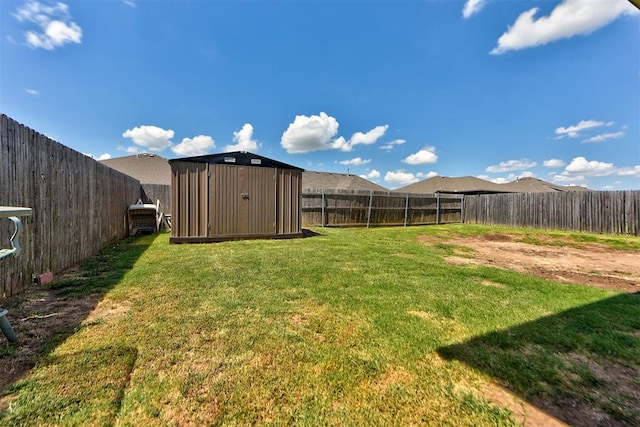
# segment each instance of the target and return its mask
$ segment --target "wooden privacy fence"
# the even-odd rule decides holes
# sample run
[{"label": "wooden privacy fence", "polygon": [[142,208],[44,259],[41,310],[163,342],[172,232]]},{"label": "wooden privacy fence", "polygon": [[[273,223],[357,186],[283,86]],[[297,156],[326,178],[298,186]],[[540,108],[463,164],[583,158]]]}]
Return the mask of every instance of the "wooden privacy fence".
[{"label": "wooden privacy fence", "polygon": [[584,191],[582,192],[533,193],[497,194],[465,196],[464,205],[463,222],[472,224],[503,225],[518,227],[544,228],[599,233],[640,235],[640,191],[614,191],[608,192]]},{"label": "wooden privacy fence", "polygon": [[435,195],[377,191],[347,190],[313,190],[305,189],[302,195],[302,224],[308,226],[366,226],[415,225],[453,223],[461,223],[463,204],[463,197],[459,195]]},{"label": "wooden privacy fence", "polygon": [[[91,158],[62,145],[4,115],[0,115],[0,205],[29,207],[33,209],[32,217],[24,218],[23,251],[18,257],[5,259],[0,262],[0,298],[8,297],[17,293],[31,282],[34,275],[46,272],[58,273],[128,235],[127,207],[141,197],[141,189],[139,181],[97,162]],[[11,221],[0,222],[0,245],[6,247],[12,231]]]},{"label": "wooden privacy fence", "polygon": [[161,184],[141,184],[141,198],[144,203],[156,204],[159,199],[160,203],[160,211],[166,214],[171,214],[172,210],[171,201],[171,185]]}]

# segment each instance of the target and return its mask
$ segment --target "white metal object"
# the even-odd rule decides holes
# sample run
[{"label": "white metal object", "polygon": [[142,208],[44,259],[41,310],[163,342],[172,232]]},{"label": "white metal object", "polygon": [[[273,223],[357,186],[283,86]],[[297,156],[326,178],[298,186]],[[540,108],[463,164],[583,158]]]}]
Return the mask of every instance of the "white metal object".
[{"label": "white metal object", "polygon": [[11,256],[15,256],[20,253],[22,248],[20,243],[20,239],[22,232],[22,223],[19,217],[26,216],[31,216],[32,212],[32,208],[0,206],[0,218],[7,218],[13,222],[14,226],[14,232],[10,240],[11,248],[0,248],[0,259],[2,259]]},{"label": "white metal object", "polygon": [[[14,232],[10,240],[11,248],[0,248],[0,259],[17,255],[21,252],[20,237],[22,233],[22,223],[19,217],[30,216],[32,215],[32,209],[23,207],[0,206],[0,218],[7,218],[13,222],[14,226]],[[9,341],[13,343],[17,342],[18,338],[6,316],[8,314],[6,309],[0,308],[0,328]]]},{"label": "white metal object", "polygon": [[144,204],[140,198],[137,203],[129,206],[128,210],[129,228],[130,237],[139,233],[154,233],[158,231],[159,224],[158,220],[158,206],[151,204]]}]

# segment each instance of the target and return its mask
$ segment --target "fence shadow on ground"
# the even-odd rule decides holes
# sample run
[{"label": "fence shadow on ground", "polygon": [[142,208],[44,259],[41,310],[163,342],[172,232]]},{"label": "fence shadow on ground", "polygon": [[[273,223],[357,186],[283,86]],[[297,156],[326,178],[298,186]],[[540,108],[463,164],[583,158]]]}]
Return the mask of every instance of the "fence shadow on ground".
[{"label": "fence shadow on ground", "polygon": [[445,358],[458,360],[486,373],[533,405],[573,426],[614,425],[640,425],[640,294],[640,293],[619,295],[530,322],[505,330],[488,333],[465,342],[439,348],[438,353]]},{"label": "fence shadow on ground", "polygon": [[20,340],[15,344],[10,344],[0,334],[0,415],[5,408],[2,399],[6,391],[18,380],[24,377],[35,365],[47,360],[55,348],[78,330],[103,297],[118,283],[159,235],[127,238],[101,251],[96,255],[83,261],[77,266],[60,275],[56,280],[46,287],[32,287],[18,295],[2,302],[9,311],[8,317]]}]

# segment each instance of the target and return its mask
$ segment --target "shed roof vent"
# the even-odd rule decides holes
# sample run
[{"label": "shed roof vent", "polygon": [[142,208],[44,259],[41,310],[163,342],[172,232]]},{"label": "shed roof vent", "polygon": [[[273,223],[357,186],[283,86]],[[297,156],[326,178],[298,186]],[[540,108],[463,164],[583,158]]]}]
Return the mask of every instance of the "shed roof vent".
[{"label": "shed roof vent", "polygon": [[229,163],[234,163],[236,162],[236,158],[234,157],[225,157],[224,160],[224,162]]},{"label": "shed roof vent", "polygon": [[261,159],[253,158],[252,158],[250,162],[253,165],[260,165],[262,163]]}]

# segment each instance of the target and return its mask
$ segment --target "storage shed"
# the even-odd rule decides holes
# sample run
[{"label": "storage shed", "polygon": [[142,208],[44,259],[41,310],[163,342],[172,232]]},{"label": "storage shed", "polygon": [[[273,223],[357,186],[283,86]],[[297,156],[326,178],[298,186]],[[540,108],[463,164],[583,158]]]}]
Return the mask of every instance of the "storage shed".
[{"label": "storage shed", "polygon": [[303,169],[255,154],[239,151],[169,160],[171,168],[172,202],[173,210],[171,243],[195,243],[254,238],[289,238],[302,236],[301,208],[302,178]]}]

